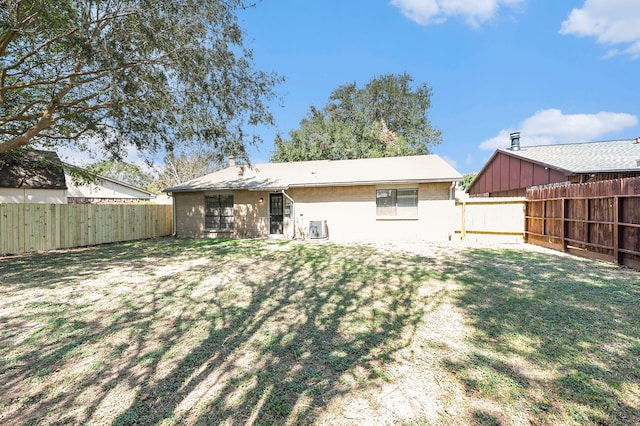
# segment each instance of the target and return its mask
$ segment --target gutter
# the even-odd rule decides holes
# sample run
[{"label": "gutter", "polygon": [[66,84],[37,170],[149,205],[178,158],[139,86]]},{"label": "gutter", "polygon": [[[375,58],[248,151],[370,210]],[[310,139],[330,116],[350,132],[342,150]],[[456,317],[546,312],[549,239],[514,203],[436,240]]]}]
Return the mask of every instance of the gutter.
[{"label": "gutter", "polygon": [[335,187],[354,186],[394,185],[400,184],[441,183],[462,181],[463,177],[443,177],[445,178],[422,179],[390,180],[335,182],[307,182],[274,186],[258,186],[250,187],[246,186],[196,187],[187,188],[179,187],[166,188],[161,192],[190,192],[246,190],[252,192],[259,192],[268,191],[281,192],[293,188],[326,187],[337,186]]}]

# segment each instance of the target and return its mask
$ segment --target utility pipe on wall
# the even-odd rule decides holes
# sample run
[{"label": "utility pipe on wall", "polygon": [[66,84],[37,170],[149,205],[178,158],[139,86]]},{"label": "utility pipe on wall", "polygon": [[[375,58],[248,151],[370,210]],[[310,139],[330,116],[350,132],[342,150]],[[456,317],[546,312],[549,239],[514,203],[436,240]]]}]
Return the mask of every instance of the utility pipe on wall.
[{"label": "utility pipe on wall", "polygon": [[172,208],[173,216],[172,220],[173,224],[173,230],[172,237],[176,237],[177,235],[177,225],[176,210],[177,212],[175,198],[172,193],[171,195],[172,199]]}]

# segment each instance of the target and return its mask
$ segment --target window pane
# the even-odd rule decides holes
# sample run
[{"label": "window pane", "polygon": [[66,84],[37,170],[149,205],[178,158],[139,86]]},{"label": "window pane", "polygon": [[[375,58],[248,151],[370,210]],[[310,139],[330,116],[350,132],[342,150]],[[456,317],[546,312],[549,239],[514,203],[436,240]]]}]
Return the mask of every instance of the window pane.
[{"label": "window pane", "polygon": [[376,212],[378,216],[418,217],[418,192],[417,188],[412,188],[408,189],[398,189],[376,190]]},{"label": "window pane", "polygon": [[227,194],[220,194],[222,195],[205,196],[205,229],[211,229],[226,230],[233,229],[234,218],[233,195]]},{"label": "window pane", "polygon": [[220,217],[219,229],[231,229],[232,227],[233,222],[232,218],[226,217]]},{"label": "window pane", "polygon": [[394,216],[396,213],[396,190],[376,190],[376,199],[377,215],[382,216]]},{"label": "window pane", "polygon": [[397,203],[398,207],[412,207],[417,206],[418,196],[417,189],[404,189],[400,190],[397,190]]},{"label": "window pane", "polygon": [[417,207],[418,203],[418,193],[417,189],[399,189],[397,192],[397,215],[403,217],[415,217],[418,215],[418,211]]},{"label": "window pane", "polygon": [[229,208],[233,208],[233,195],[221,195],[220,198],[220,206],[223,207]]},{"label": "window pane", "polygon": [[205,228],[208,229],[218,229],[219,227],[219,217],[210,216],[206,216],[205,219]]},{"label": "window pane", "polygon": [[418,215],[418,207],[416,206],[410,206],[408,207],[399,207],[398,206],[396,215],[400,217],[417,217]]}]

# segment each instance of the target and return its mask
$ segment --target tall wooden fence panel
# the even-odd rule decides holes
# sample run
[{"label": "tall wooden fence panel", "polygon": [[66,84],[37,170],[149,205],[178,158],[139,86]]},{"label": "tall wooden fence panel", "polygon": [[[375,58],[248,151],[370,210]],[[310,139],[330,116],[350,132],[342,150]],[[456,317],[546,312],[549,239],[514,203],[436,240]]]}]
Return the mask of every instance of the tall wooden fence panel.
[{"label": "tall wooden fence panel", "polygon": [[17,254],[55,249],[79,247],[107,243],[142,239],[170,235],[172,231],[173,220],[171,205],[80,204],[0,204],[0,255]]},{"label": "tall wooden fence panel", "polygon": [[640,269],[640,177],[581,184],[557,185],[527,190],[526,225],[526,242],[576,254],[600,259]]},{"label": "tall wooden fence panel", "polygon": [[462,240],[486,242],[520,243],[524,238],[524,216],[525,198],[471,198],[456,201],[458,218],[456,222],[460,227],[454,231]]}]

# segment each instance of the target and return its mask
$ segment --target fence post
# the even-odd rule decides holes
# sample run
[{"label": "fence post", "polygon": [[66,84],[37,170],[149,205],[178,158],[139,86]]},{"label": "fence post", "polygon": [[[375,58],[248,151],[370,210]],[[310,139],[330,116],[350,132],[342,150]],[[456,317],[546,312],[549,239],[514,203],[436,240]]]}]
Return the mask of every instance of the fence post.
[{"label": "fence post", "polygon": [[619,208],[620,197],[616,195],[613,200],[614,215],[613,232],[613,246],[615,263],[619,265],[620,263],[620,254],[619,250],[620,246],[620,240],[619,213],[620,209]]},{"label": "fence post", "polygon": [[561,240],[562,246],[562,251],[565,252],[567,251],[567,239],[566,241],[567,235],[567,200],[566,198],[562,198],[562,208],[560,209],[562,212],[562,232],[561,236],[562,242]]},{"label": "fence post", "polygon": [[547,201],[545,198],[542,202],[542,214],[543,230],[542,234],[549,237],[548,238],[549,243],[551,243],[551,238],[547,233],[547,220],[546,211]]},{"label": "fence post", "polygon": [[462,201],[462,210],[461,215],[462,219],[461,230],[461,240],[465,240],[466,236],[466,201]]},{"label": "fence post", "polygon": [[585,201],[585,212],[584,210],[585,218],[584,225],[585,235],[584,239],[587,244],[591,243],[590,234],[590,227],[589,223],[590,215],[590,198],[586,198]]}]

